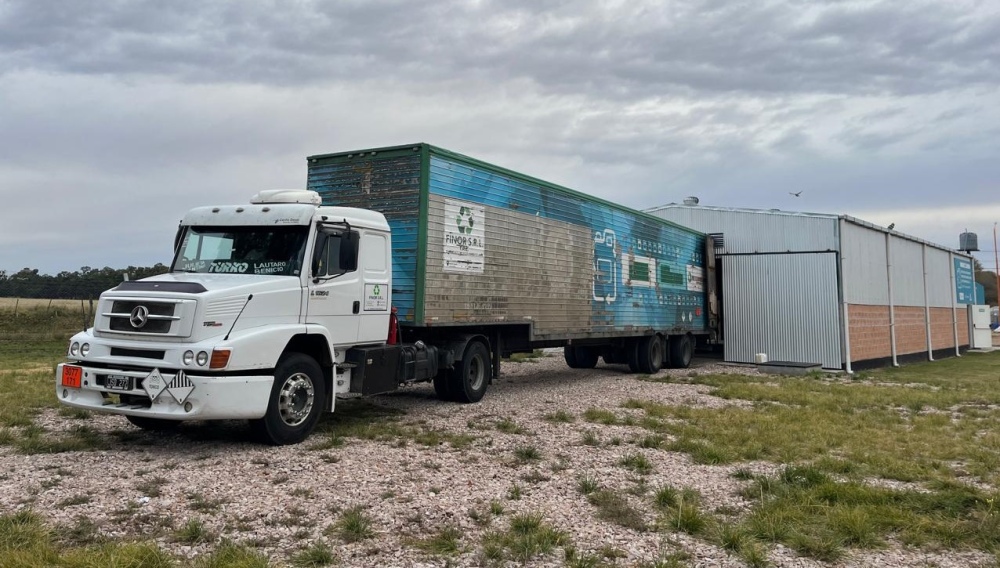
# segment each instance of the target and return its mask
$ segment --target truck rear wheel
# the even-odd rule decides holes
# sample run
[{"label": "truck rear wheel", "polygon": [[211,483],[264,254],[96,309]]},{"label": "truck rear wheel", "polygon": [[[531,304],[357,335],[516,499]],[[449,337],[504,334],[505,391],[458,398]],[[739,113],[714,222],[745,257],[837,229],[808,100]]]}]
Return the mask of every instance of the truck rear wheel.
[{"label": "truck rear wheel", "polygon": [[449,374],[448,390],[453,401],[471,403],[481,401],[488,387],[492,373],[492,364],[489,349],[480,341],[472,341],[467,346],[461,360],[456,362],[454,367]]},{"label": "truck rear wheel", "polygon": [[564,357],[568,366],[575,369],[592,369],[597,365],[599,354],[594,347],[580,346],[564,346]]},{"label": "truck rear wheel", "polygon": [[661,338],[657,335],[652,335],[639,340],[636,354],[638,371],[647,374],[653,374],[659,371],[664,361],[664,350]]},{"label": "truck rear wheel", "polygon": [[670,337],[669,348],[668,366],[672,368],[688,368],[693,358],[694,345],[691,337],[687,335]]},{"label": "truck rear wheel", "polygon": [[304,440],[311,432],[319,418],[325,398],[325,385],[322,370],[313,358],[300,353],[290,353],[280,359],[275,370],[274,381],[266,413],[263,418],[251,421],[251,425],[256,434],[265,442],[275,445],[295,444]]}]

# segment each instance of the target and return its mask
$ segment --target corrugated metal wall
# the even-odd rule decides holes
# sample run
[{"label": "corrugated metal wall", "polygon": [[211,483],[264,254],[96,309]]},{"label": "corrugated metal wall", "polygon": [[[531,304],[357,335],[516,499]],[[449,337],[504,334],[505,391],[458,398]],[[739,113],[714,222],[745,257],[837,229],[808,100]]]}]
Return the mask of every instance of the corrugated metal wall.
[{"label": "corrugated metal wall", "polygon": [[800,252],[837,251],[837,217],[776,211],[751,211],[736,209],[720,209],[697,206],[666,206],[649,210],[651,214],[706,233],[724,232],[725,236],[725,253]]},{"label": "corrugated metal wall", "polygon": [[841,236],[841,250],[843,266],[843,280],[845,301],[850,304],[879,305],[888,305],[888,277],[884,234],[853,223],[843,222]]},{"label": "corrugated metal wall", "polygon": [[[954,285],[951,280],[953,268],[950,252],[898,235],[891,235],[889,247],[891,254],[893,297],[893,306],[924,306],[924,251],[926,247],[926,260],[928,300],[931,307],[952,307],[955,303]],[[885,232],[844,220],[842,224],[842,249],[845,300],[850,304],[873,305],[889,305]]]},{"label": "corrugated metal wall", "polygon": [[721,258],[723,281],[723,308],[725,332],[725,361],[753,363],[755,353],[767,353],[769,360],[821,363],[824,368],[838,369],[842,367],[836,255],[832,253],[818,254],[787,254],[726,256]]},{"label": "corrugated metal wall", "polygon": [[921,307],[925,305],[923,276],[923,244],[895,236],[890,236],[891,265],[893,294],[893,306],[912,306]]},{"label": "corrugated metal wall", "polygon": [[928,300],[931,307],[953,307],[955,303],[955,290],[952,280],[953,267],[950,254],[943,250],[927,247],[926,253],[927,271]]}]

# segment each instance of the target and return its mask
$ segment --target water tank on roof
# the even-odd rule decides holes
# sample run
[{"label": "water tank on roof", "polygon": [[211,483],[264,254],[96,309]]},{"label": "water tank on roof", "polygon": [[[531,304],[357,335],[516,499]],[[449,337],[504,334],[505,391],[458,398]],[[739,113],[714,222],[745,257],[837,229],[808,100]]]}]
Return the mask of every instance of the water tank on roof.
[{"label": "water tank on roof", "polygon": [[978,244],[978,237],[976,233],[966,232],[960,233],[960,243],[959,250],[967,252],[979,251]]}]

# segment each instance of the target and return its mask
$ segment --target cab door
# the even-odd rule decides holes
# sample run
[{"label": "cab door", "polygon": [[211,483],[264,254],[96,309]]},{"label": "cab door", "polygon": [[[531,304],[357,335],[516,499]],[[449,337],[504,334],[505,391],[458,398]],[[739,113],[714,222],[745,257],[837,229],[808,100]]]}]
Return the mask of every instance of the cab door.
[{"label": "cab door", "polygon": [[358,263],[363,281],[363,294],[358,343],[386,343],[388,336],[389,314],[391,303],[391,254],[390,235],[384,232],[363,230],[361,236],[361,257]]},{"label": "cab door", "polygon": [[358,231],[345,227],[321,227],[316,233],[310,270],[309,290],[306,312],[306,323],[321,325],[327,329],[333,346],[358,344],[362,296],[362,279],[358,269],[359,246],[360,240]]}]

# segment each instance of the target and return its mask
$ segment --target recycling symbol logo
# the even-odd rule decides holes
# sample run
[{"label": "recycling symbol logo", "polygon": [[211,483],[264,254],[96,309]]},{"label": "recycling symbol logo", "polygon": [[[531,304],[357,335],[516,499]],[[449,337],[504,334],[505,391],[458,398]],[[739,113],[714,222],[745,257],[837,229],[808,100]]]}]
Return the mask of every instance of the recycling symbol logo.
[{"label": "recycling symbol logo", "polygon": [[375,296],[379,296],[380,294],[380,286],[376,284],[373,288],[373,295]]},{"label": "recycling symbol logo", "polygon": [[468,207],[462,206],[456,219],[459,232],[463,234],[471,234],[473,231],[474,222],[472,210]]}]

